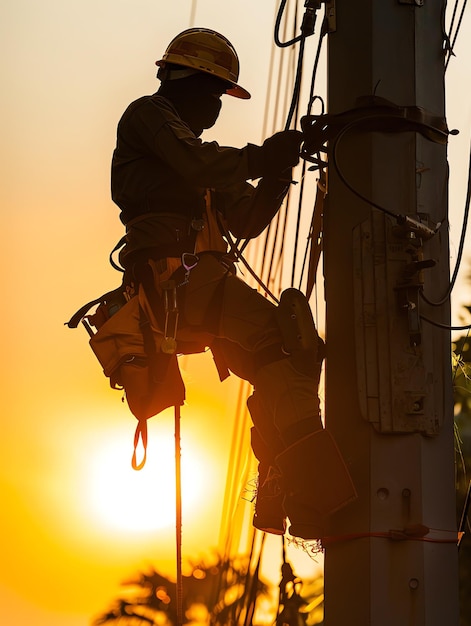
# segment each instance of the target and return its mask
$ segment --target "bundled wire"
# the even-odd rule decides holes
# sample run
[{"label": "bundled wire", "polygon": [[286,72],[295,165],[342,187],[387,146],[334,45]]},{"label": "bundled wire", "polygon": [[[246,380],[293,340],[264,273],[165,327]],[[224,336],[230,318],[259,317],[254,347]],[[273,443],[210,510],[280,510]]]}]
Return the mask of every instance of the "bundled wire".
[{"label": "bundled wire", "polygon": [[446,35],[446,44],[445,48],[447,55],[445,66],[445,72],[451,57],[455,56],[454,51],[455,44],[459,33],[467,3],[467,0],[464,0],[455,30],[453,32],[456,17],[458,9],[459,0],[456,0],[454,5],[450,27],[449,31]]},{"label": "bundled wire", "polygon": [[[286,32],[283,32],[285,40],[281,41],[280,30],[283,17],[287,10],[287,0],[281,0],[275,21],[274,32],[274,40],[277,47],[284,49],[299,43],[293,82],[292,93],[288,110],[286,114],[284,125],[285,130],[296,127],[299,118],[301,90],[303,82],[306,38],[313,34],[316,18],[316,10],[321,6],[321,2],[305,2],[306,11],[302,21],[299,35],[294,34],[297,30],[297,10],[295,6],[293,36],[286,41]],[[284,244],[288,230],[288,224],[292,213],[293,195],[291,188],[287,196],[284,210],[280,211],[275,219],[267,228],[264,237],[264,244],[259,246],[262,249],[258,284],[262,280],[266,294],[275,291],[273,284],[277,276],[280,280],[285,260],[284,251]],[[295,282],[295,278],[301,226],[302,209],[305,187],[305,179],[307,167],[303,161],[300,190],[298,198],[293,247],[289,264],[291,271],[291,287]],[[307,111],[310,112],[314,102],[320,98],[314,95],[315,84],[324,37],[327,32],[327,21],[324,15],[311,76],[311,80],[308,100]],[[278,115],[279,90],[282,80],[282,72],[280,68],[277,87],[277,95],[275,101],[274,120]],[[266,101],[270,102],[270,93],[272,88],[271,77],[273,73],[273,54],[272,54],[269,80]],[[311,240],[308,236],[301,274],[299,281],[300,287],[303,280],[305,261]],[[249,242],[245,241],[238,249],[241,254]],[[266,108],[265,115],[264,129],[266,132],[268,112]]]}]

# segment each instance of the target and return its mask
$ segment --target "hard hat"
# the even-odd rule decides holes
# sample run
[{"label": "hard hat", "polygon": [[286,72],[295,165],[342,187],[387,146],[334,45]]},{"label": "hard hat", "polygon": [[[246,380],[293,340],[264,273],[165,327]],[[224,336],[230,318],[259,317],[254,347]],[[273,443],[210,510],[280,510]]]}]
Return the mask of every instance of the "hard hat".
[{"label": "hard hat", "polygon": [[190,28],[177,35],[169,44],[161,60],[156,61],[156,65],[163,69],[167,63],[181,66],[209,74],[222,79],[230,83],[231,87],[227,89],[226,93],[238,98],[247,99],[251,97],[250,93],[237,84],[239,73],[239,59],[233,46],[224,36],[213,30],[202,28]]}]

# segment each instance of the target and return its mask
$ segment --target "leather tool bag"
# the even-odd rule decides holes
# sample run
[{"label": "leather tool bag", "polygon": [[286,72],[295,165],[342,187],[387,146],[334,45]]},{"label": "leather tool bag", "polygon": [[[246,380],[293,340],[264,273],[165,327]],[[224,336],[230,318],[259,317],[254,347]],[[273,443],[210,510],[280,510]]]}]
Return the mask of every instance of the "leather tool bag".
[{"label": "leather tool bag", "polygon": [[[149,307],[144,289],[140,285],[139,294],[126,301],[121,289],[115,290],[84,306],[69,320],[68,327],[75,328],[81,320],[90,334],[90,345],[113,389],[123,390],[129,408],[138,421],[134,438],[133,469],[142,469],[146,460],[147,434],[147,419],[172,406],[183,405],[185,397],[185,389],[178,365],[176,354],[165,354],[160,350],[164,335],[157,326],[150,323],[145,311]],[[138,464],[136,450],[141,439],[144,448],[143,459]],[[94,314],[86,315],[89,309],[98,303],[99,304]],[[92,326],[96,328],[96,332],[92,331]]]}]

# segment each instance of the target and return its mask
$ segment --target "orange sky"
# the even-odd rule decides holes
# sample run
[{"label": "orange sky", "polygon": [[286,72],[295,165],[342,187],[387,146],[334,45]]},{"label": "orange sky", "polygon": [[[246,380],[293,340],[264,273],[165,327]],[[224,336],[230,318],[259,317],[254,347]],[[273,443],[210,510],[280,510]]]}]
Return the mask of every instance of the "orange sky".
[{"label": "orange sky", "polygon": [[[73,332],[62,325],[81,304],[118,285],[121,279],[108,263],[108,254],[123,232],[109,196],[109,170],[117,120],[130,101],[157,88],[154,62],[174,34],[189,26],[192,1],[180,0],[177,12],[160,0],[85,0],[81,2],[9,0],[3,4],[0,28],[2,84],[1,203],[4,233],[1,251],[3,274],[2,344],[5,356],[2,367],[2,435],[0,439],[1,527],[0,591],[2,622],[14,625],[33,623],[37,626],[85,626],[117,596],[120,582],[150,563],[175,568],[173,527],[132,530],[115,528],[111,518],[124,517],[126,505],[139,488],[128,474],[135,421],[120,400],[119,393],[110,390],[81,327]],[[183,409],[183,450],[201,466],[200,483],[192,486],[199,496],[184,509],[184,557],[206,556],[219,542],[222,504],[238,386],[234,379],[221,385],[209,358],[199,356],[185,360],[188,406]],[[241,63],[241,82],[254,96],[247,102],[226,100],[220,121],[210,136],[237,147],[261,140],[267,71],[272,42],[272,26],[277,3],[273,0],[239,0],[236,5],[215,0],[198,1],[195,23],[221,30],[238,47]],[[448,99],[449,125],[463,131],[450,148],[452,159],[452,256],[457,247],[465,190],[471,110],[469,100],[461,96]],[[152,419],[149,456],[157,460],[162,441],[172,445],[172,414]],[[469,52],[457,49],[458,57],[449,70],[450,92],[459,94],[460,77],[469,76]],[[145,479],[157,504],[159,499],[162,471],[149,462]],[[471,304],[460,280],[461,292],[455,300],[454,321],[459,321],[459,303]],[[93,490],[98,484],[111,499],[103,511],[95,502],[106,499]],[[311,562],[298,555],[300,572],[313,570]],[[118,475],[123,486],[122,494],[109,494]],[[461,41],[470,41],[470,23],[464,23]],[[159,510],[150,508],[142,516],[160,518]]]}]

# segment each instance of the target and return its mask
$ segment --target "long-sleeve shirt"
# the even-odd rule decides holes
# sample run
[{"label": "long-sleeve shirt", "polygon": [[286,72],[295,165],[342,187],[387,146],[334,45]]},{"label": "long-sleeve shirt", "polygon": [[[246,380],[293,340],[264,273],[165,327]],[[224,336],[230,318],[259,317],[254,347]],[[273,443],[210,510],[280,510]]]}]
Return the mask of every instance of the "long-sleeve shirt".
[{"label": "long-sleeve shirt", "polygon": [[[263,172],[263,148],[250,144],[242,148],[224,147],[215,142],[205,142],[196,136],[180,117],[171,102],[158,94],[142,97],[129,105],[118,124],[116,149],[113,154],[111,177],[112,198],[121,210],[121,220],[125,225],[143,215],[152,214],[166,215],[170,220],[182,218],[189,220],[200,217],[205,209],[205,195],[208,188],[212,189],[217,211],[224,217],[231,231],[235,236],[244,238],[257,236],[270,221],[279,208],[288,187],[287,180],[281,180],[280,171],[262,178],[256,187],[246,181],[259,178]],[[161,235],[155,245],[163,240]]]}]

